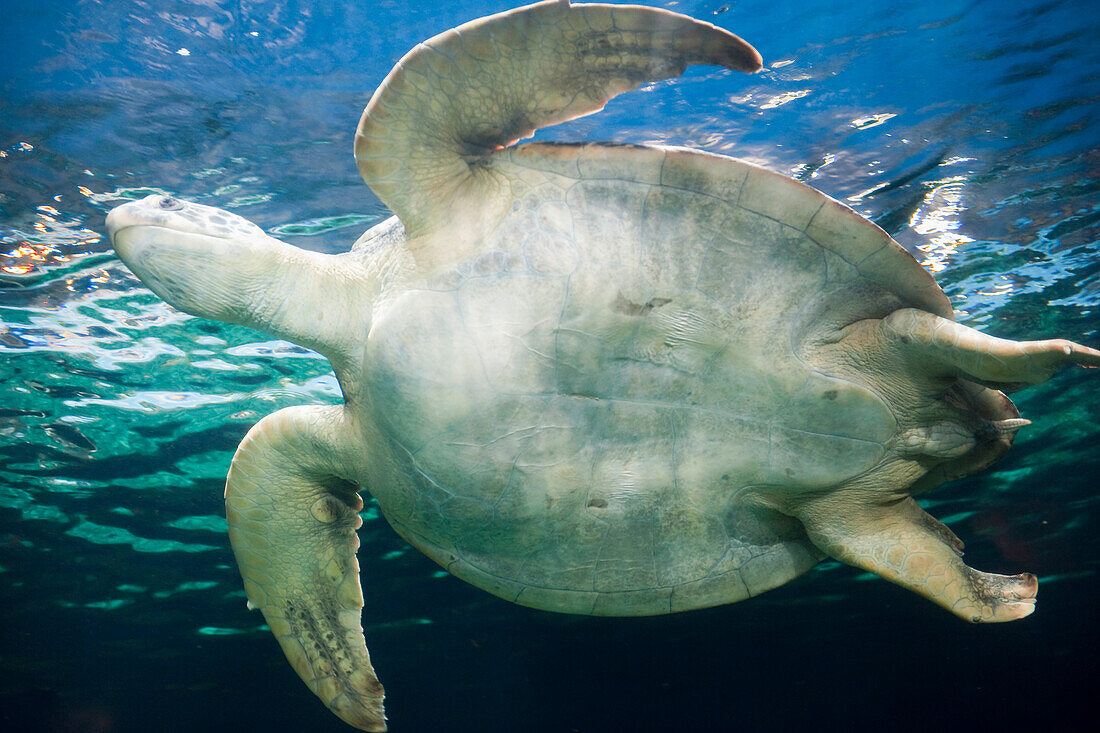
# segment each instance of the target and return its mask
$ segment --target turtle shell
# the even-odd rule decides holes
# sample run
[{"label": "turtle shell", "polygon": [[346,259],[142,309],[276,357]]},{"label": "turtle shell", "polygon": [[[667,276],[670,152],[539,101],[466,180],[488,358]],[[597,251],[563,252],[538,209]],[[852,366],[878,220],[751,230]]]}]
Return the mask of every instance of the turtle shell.
[{"label": "turtle shell", "polygon": [[[387,477],[369,488],[399,533],[460,577],[520,604],[582,613],[640,615],[732,602],[777,586],[805,571],[822,557],[797,521],[771,508],[768,498],[785,492],[828,491],[886,460],[899,426],[888,406],[870,388],[817,371],[809,361],[811,349],[849,324],[912,305],[950,318],[951,306],[930,275],[882,230],[815,189],[742,161],[679,148],[533,143],[499,151],[485,169],[496,196],[481,209],[504,212],[468,237],[459,226],[403,243],[409,252],[442,252],[454,241],[474,242],[441,265],[392,287],[375,314],[367,349],[366,372],[372,415],[389,448]],[[377,257],[369,238],[358,251]]]}]

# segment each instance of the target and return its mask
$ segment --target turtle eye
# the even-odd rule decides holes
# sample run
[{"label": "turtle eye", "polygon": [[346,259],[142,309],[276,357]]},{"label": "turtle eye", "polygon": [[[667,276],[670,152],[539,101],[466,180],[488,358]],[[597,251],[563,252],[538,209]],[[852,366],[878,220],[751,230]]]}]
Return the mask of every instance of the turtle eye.
[{"label": "turtle eye", "polygon": [[179,200],[170,196],[165,196],[159,199],[158,203],[159,209],[171,211],[183,209],[183,203]]}]

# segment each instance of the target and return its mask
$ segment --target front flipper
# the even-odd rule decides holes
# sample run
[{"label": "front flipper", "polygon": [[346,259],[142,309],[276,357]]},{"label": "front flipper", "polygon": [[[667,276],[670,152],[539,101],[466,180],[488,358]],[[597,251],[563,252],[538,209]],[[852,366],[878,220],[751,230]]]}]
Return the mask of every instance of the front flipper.
[{"label": "front flipper", "polygon": [[711,64],[753,73],[761,68],[761,57],[748,43],[721,28],[666,10],[633,5],[571,4],[566,0],[549,0],[472,21],[421,43],[402,58],[378,88],[365,109],[355,137],[355,155],[361,175],[381,200],[398,215],[411,237],[425,233],[435,224],[454,231],[453,216],[468,209],[486,207],[485,192],[497,184],[485,169],[485,156],[532,134],[537,129],[601,110],[610,98],[648,82],[679,76],[691,64]]},{"label": "front flipper", "polygon": [[359,544],[356,531],[362,524],[358,512],[364,507],[354,485],[339,477],[343,411],[341,407],[290,407],[266,417],[249,431],[233,458],[225,494],[230,541],[239,566],[250,605],[260,609],[295,671],[335,714],[354,727],[369,731],[386,731],[382,687],[375,674],[365,643],[360,619],[363,600],[355,554]]},{"label": "front flipper", "polygon": [[871,572],[920,594],[964,619],[973,622],[1002,622],[1022,618],[1034,612],[1038,580],[1031,573],[1009,576],[981,572],[967,566],[961,559],[962,544],[947,527],[923,511],[911,497],[889,505],[872,504],[854,493],[838,492],[807,503],[795,513],[803,523],[811,540],[821,549],[836,559]]}]

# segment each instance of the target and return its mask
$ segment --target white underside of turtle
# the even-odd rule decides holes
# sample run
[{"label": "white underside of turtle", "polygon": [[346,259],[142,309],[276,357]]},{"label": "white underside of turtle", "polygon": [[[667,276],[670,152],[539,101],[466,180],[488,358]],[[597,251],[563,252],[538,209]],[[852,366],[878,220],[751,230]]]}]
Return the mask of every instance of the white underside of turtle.
[{"label": "white underside of turtle", "polygon": [[1036,577],[983,574],[963,564],[960,541],[910,497],[993,463],[1025,423],[1003,392],[1043,381],[1064,364],[1099,365],[1100,352],[1062,340],[1019,342],[996,339],[955,323],[950,305],[929,274],[881,229],[808,186],[736,159],[677,148],[587,144],[513,144],[539,127],[599,110],[611,96],[699,63],[756,72],[761,58],[747,43],[723,30],[661,9],[548,1],[471,22],[419,45],[402,59],[372,97],[356,133],[355,154],[363,178],[397,216],[366,232],[346,255],[321,255],[285,245],[232,213],[156,195],[114,209],[106,222],[119,257],[158,295],[189,314],[252,326],[315,349],[330,359],[345,396],[343,406],[294,406],[264,418],[244,438],[230,468],[225,495],[230,536],[250,603],[261,610],[295,670],[338,716],[363,730],[386,730],[381,690],[364,643],[356,546],[364,489],[401,536],[457,576],[511,601],[548,610],[601,615],[661,614],[739,601],[785,583],[829,555],[907,587],[969,621],[1007,621],[1033,612]]}]

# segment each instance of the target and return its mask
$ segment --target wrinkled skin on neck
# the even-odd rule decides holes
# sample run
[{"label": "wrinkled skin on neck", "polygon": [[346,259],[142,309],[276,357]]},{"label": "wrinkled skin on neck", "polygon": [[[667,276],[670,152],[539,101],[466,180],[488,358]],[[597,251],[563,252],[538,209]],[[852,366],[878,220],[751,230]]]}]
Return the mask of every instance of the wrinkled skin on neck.
[{"label": "wrinkled skin on neck", "polygon": [[364,293],[360,270],[348,267],[343,255],[325,255],[294,247],[270,236],[252,222],[226,211],[157,194],[115,208],[107,217],[107,229],[120,259],[156,294],[175,307],[192,315],[256,328],[315,350],[330,358],[339,373],[352,368],[357,358],[348,341],[362,332],[350,322],[366,314],[348,313],[348,288]]}]

